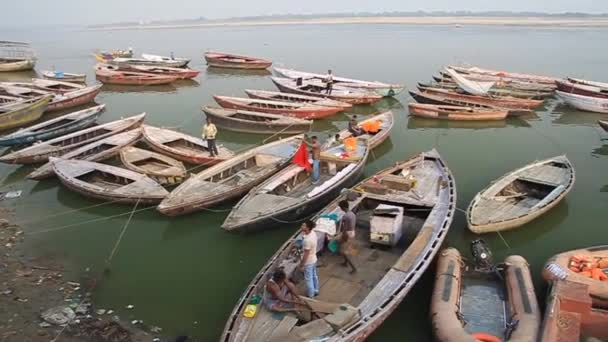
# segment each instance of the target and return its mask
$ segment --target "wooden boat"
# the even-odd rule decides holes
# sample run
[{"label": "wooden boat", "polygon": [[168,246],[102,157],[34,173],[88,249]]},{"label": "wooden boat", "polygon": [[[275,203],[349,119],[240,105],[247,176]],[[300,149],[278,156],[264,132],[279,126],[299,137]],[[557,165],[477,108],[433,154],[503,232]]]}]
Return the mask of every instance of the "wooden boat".
[{"label": "wooden boat", "polygon": [[487,188],[478,193],[469,205],[467,212],[468,227],[473,232],[479,234],[513,229],[523,225],[542,215],[557,205],[568,193],[574,185],[575,179],[575,171],[569,160],[564,155],[552,158],[534,162],[507,174],[495,181]]},{"label": "wooden boat", "polygon": [[[512,91],[543,93],[550,93],[556,89],[556,84],[541,84],[509,79],[504,79],[475,74],[466,74],[458,73],[467,79],[472,81],[481,82],[495,82],[495,88]],[[433,76],[434,80],[439,83],[456,84],[453,78],[447,73],[441,70],[439,76]]]},{"label": "wooden boat", "polygon": [[101,90],[101,85],[96,85],[83,88],[79,90],[72,91],[64,94],[54,94],[52,92],[40,90],[33,88],[28,88],[4,85],[0,85],[0,94],[5,95],[12,96],[24,99],[29,99],[52,94],[54,95],[51,101],[46,108],[45,112],[50,112],[68,109],[86,104],[94,101],[95,98]]},{"label": "wooden boat", "polygon": [[487,95],[491,88],[495,86],[496,82],[487,82],[470,80],[463,76],[453,69],[448,67],[444,69],[451,77],[452,79],[458,86],[461,89],[465,92],[472,95],[481,95],[479,96]]},{"label": "wooden boat", "polygon": [[169,192],[152,179],[142,174],[129,170],[110,165],[81,160],[68,159],[66,160],[60,158],[52,157],[50,159],[54,171],[64,186],[84,196],[116,203],[129,204],[155,204],[160,202]]},{"label": "wooden boat", "polygon": [[410,103],[408,106],[410,114],[416,116],[434,119],[444,120],[465,121],[482,121],[505,120],[509,113],[508,109],[486,109],[470,107],[437,105],[427,104]]},{"label": "wooden boat", "polygon": [[178,76],[173,76],[147,73],[124,71],[116,71],[99,65],[95,67],[96,79],[105,84],[132,85],[162,85],[171,83],[177,80]]},{"label": "wooden boat", "polygon": [[590,296],[594,307],[601,308],[608,311],[608,281],[595,279],[591,275],[580,271],[584,268],[588,269],[597,268],[607,276],[606,270],[608,263],[608,245],[597,246],[573,250],[558,254],[550,258],[546,263],[542,273],[543,278],[548,281],[567,281],[587,285]]},{"label": "wooden boat", "polygon": [[206,116],[212,118],[215,125],[221,128],[233,131],[248,133],[273,134],[279,133],[284,134],[296,134],[310,131],[313,121],[276,114],[218,108],[206,107],[202,109]]},{"label": "wooden boat", "polygon": [[524,82],[554,85],[557,79],[552,77],[543,76],[531,74],[515,73],[497,70],[485,69],[477,67],[470,67],[448,66],[450,68],[460,73],[469,74],[474,74],[494,77],[497,80],[505,79],[506,80],[515,80]]},{"label": "wooden boat", "polygon": [[[518,98],[527,99],[543,100],[553,96],[554,91],[543,91],[521,90],[511,88],[495,86],[488,91],[489,96],[495,96],[500,97],[509,96]],[[418,83],[419,88],[439,88],[457,92],[463,92],[458,86],[457,84],[450,82],[439,82],[435,83]]]},{"label": "wooden boat", "polygon": [[218,104],[224,108],[234,109],[276,114],[303,119],[322,119],[336,114],[343,110],[339,107],[327,107],[308,104],[302,104],[289,102],[260,100],[255,99],[220,96],[214,95],[213,97]]},{"label": "wooden boat", "polygon": [[105,63],[111,62],[113,59],[118,58],[132,58],[133,56],[133,52],[131,48],[127,49],[129,50],[119,50],[105,51],[97,52],[93,54],[95,58],[98,62]]},{"label": "wooden boat", "polygon": [[[334,85],[344,86],[344,87],[361,89],[367,91],[373,92],[382,97],[392,97],[404,91],[405,86],[400,84],[391,84],[374,81],[366,81],[335,76],[333,78]],[[293,79],[301,78],[307,80],[313,79],[322,81],[326,79],[327,75],[298,71],[290,69],[274,67],[274,71],[282,77]]]},{"label": "wooden boat", "polygon": [[153,179],[160,184],[177,184],[183,182],[187,175],[186,169],[183,163],[167,156],[151,151],[131,146],[122,149],[120,152],[120,158],[123,164],[126,168],[136,172],[144,174]]},{"label": "wooden boat", "polygon": [[173,64],[177,62],[177,63],[181,63],[178,67],[182,68],[188,66],[186,65],[190,63],[191,59],[189,58],[178,57],[164,56],[149,54],[142,53],[141,56],[142,59],[149,61],[164,63]]},{"label": "wooden boat", "polygon": [[595,341],[599,342],[608,339],[608,329],[605,328],[608,324],[608,311],[603,309],[594,307],[591,298],[587,285],[566,280],[550,281],[550,285],[546,301],[545,315],[541,329],[541,334],[538,341],[549,342],[586,341],[591,342]]},{"label": "wooden boat", "polygon": [[313,184],[310,176],[303,167],[295,164],[288,166],[253,189],[235,205],[222,225],[225,230],[236,232],[247,232],[269,228],[283,221],[295,221],[318,210],[336,197],[343,188],[353,185],[362,174],[369,152],[366,139],[358,139],[356,150],[343,157],[341,156],[346,152],[344,144],[322,151],[320,161],[320,179],[317,184]]},{"label": "wooden boat", "polygon": [[75,83],[61,81],[49,80],[45,79],[33,78],[31,81],[31,86],[41,90],[47,91],[58,94],[64,94],[84,89],[86,85]]},{"label": "wooden boat", "polygon": [[[143,130],[139,127],[137,128],[113,135],[107,137],[79,147],[67,153],[61,155],[61,159],[74,159],[98,162],[111,158],[117,155],[121,149],[136,143],[141,137]],[[47,162],[26,176],[28,179],[41,180],[54,176],[53,168],[50,162]]]},{"label": "wooden boat", "polygon": [[0,72],[13,72],[31,70],[33,69],[36,63],[35,59],[8,58],[0,58]]},{"label": "wooden boat", "polygon": [[[392,111],[389,111],[382,113],[369,117],[358,122],[358,126],[360,127],[364,126],[366,122],[379,121],[381,122],[378,133],[366,133],[358,137],[368,140],[367,141],[370,149],[373,149],[377,147],[389,138],[391,131],[395,124],[395,120],[394,115]],[[338,133],[340,135],[340,139],[350,138],[352,134],[348,129],[344,129]]]},{"label": "wooden boat", "polygon": [[56,71],[43,71],[42,76],[46,79],[59,81],[74,82],[84,83],[86,80],[86,74],[74,73],[68,73],[61,71],[54,70]]},{"label": "wooden boat", "polygon": [[244,195],[254,187],[286,166],[298,149],[301,143],[302,135],[276,141],[249,150],[203,171],[193,176],[170,193],[156,209],[167,216],[175,216],[189,213],[223,203]]},{"label": "wooden boat", "polygon": [[537,100],[525,99],[510,97],[499,97],[481,96],[461,94],[444,89],[436,88],[418,88],[422,91],[431,94],[440,95],[455,100],[461,100],[480,103],[491,106],[513,109],[535,109],[543,104],[543,100]]},{"label": "wooden boat", "polygon": [[[359,270],[355,273],[349,273],[347,268],[340,266],[341,259],[331,255],[327,252],[319,255],[319,264],[325,265],[317,269],[321,284],[319,296],[314,300],[302,297],[316,314],[311,322],[300,322],[289,314],[278,318],[262,304],[258,305],[256,315],[252,318],[244,317],[243,311],[255,296],[262,296],[266,284],[275,270],[282,268],[291,279],[299,279],[295,274],[301,256],[299,231],[286,241],[261,269],[241,296],[229,317],[220,340],[224,342],[277,341],[363,341],[379,327],[403,300],[430,265],[447,234],[455,213],[456,203],[456,186],[451,172],[434,149],[382,171],[360,183],[350,191],[340,196],[316,215],[313,219],[317,224],[316,232],[321,241],[332,236],[332,221],[326,217],[336,215],[339,219],[344,213],[337,207],[340,200],[348,200],[351,208],[357,217],[356,235],[353,244],[358,253],[350,257]],[[402,235],[395,246],[378,244],[376,239],[371,242],[372,231],[376,232],[388,222]],[[409,187],[412,176],[419,180],[413,187]],[[304,283],[300,281],[296,287],[302,292]],[[317,248],[323,248],[323,244],[318,244]]]},{"label": "wooden boat", "polygon": [[604,120],[598,120],[598,123],[603,130],[607,132],[608,132],[608,121]]},{"label": "wooden boat", "polygon": [[185,67],[190,60],[150,60],[142,58],[126,58],[118,57],[120,58],[115,58],[108,63],[119,65],[133,65],[154,66],[158,66],[178,68]]},{"label": "wooden boat", "polygon": [[581,79],[573,78],[570,77],[566,79],[568,80],[568,81],[575,84],[588,86],[600,88],[603,91],[608,91],[608,83],[594,81],[590,81]]},{"label": "wooden boat", "polygon": [[46,162],[50,156],[60,156],[73,150],[79,147],[121,132],[139,127],[142,123],[146,114],[141,114],[95,126],[63,136],[58,137],[5,155],[0,158],[0,162],[11,164],[30,164]]},{"label": "wooden boat", "polygon": [[445,342],[510,341],[537,341],[541,316],[528,263],[523,257],[517,255],[507,256],[503,267],[479,270],[475,265],[467,264],[456,248],[446,248],[439,255],[431,306],[431,315],[434,333],[437,341]]},{"label": "wooden boat", "polygon": [[270,77],[273,82],[281,92],[325,98],[352,104],[371,104],[377,102],[382,99],[382,96],[370,92],[366,92],[356,89],[334,86],[331,94],[325,94],[325,86],[322,82],[306,80],[301,82],[300,86],[297,80],[293,80],[288,78],[284,78]]},{"label": "wooden boat", "polygon": [[143,134],[144,139],[150,146],[154,150],[162,154],[167,155],[175,159],[194,164],[206,165],[210,166],[218,163],[222,161],[233,157],[233,152],[219,144],[218,147],[219,156],[210,157],[206,141],[186,134],[167,129],[144,125]]},{"label": "wooden boat", "polygon": [[293,94],[280,92],[259,90],[252,90],[246,89],[245,91],[248,96],[253,99],[256,99],[272,101],[281,101],[299,103],[303,103],[327,107],[339,107],[344,109],[348,109],[352,108],[352,104],[344,102],[312,96]]},{"label": "wooden boat", "polygon": [[40,141],[44,141],[82,129],[86,128],[94,123],[105,109],[105,104],[93,107],[67,114],[38,124],[1,137],[0,138],[0,146],[8,146],[28,144]]},{"label": "wooden boat", "polygon": [[597,86],[574,83],[567,80],[557,80],[556,82],[558,90],[565,93],[594,97],[599,98],[608,99],[608,88],[606,89]]},{"label": "wooden boat", "polygon": [[52,98],[52,96],[48,95],[29,100],[16,102],[11,104],[0,106],[0,131],[22,126],[37,120],[41,117]]},{"label": "wooden boat", "polygon": [[155,66],[131,65],[126,68],[126,71],[130,71],[146,73],[162,75],[170,76],[174,76],[180,79],[190,79],[195,77],[199,75],[200,71],[194,69],[165,67]]},{"label": "wooden boat", "polygon": [[531,109],[515,109],[503,108],[498,106],[490,105],[484,102],[477,101],[474,99],[458,99],[454,97],[441,95],[442,94],[436,94],[424,91],[409,91],[409,92],[413,99],[422,104],[441,105],[450,106],[467,107],[486,110],[506,109],[510,115],[515,116],[529,114],[533,112]]},{"label": "wooden boat", "polygon": [[210,51],[205,53],[204,57],[207,63],[210,67],[236,69],[250,69],[255,70],[266,69],[272,65],[272,61],[259,58],[241,55],[219,52]]},{"label": "wooden boat", "polygon": [[580,95],[558,91],[556,91],[557,96],[569,105],[577,109],[585,111],[600,113],[608,113],[608,98],[603,98]]}]

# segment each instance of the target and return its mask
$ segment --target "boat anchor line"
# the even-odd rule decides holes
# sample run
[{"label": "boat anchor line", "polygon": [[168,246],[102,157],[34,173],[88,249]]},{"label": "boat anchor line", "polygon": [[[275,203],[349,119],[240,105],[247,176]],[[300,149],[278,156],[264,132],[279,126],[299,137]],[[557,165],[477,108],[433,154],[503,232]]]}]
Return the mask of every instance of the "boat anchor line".
[{"label": "boat anchor line", "polygon": [[110,265],[113,258],[123,238],[137,208],[140,202],[141,198],[138,198],[138,199],[134,206],[132,211],[123,228],[111,252],[111,253],[106,262],[106,270],[109,271]]},{"label": "boat anchor line", "polygon": [[[508,244],[506,240],[502,235],[500,231],[498,231],[496,232],[501,239],[505,245],[510,251],[511,248],[509,244]],[[467,215],[467,211],[463,209],[456,207],[456,211],[458,211],[462,213],[466,216]]]}]

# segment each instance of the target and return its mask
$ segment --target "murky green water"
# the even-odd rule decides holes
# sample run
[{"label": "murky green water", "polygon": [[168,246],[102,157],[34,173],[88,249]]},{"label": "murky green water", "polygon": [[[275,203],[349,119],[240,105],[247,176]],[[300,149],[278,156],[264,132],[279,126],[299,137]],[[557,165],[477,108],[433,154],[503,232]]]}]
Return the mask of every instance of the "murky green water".
[{"label": "murky green water", "polygon": [[[133,47],[135,51],[193,57],[192,67],[204,70],[196,81],[155,89],[105,87],[97,102],[108,104],[102,122],[145,111],[149,114],[146,121],[154,125],[177,126],[184,132],[198,135],[202,121],[201,106],[212,103],[211,94],[242,95],[245,88],[274,89],[266,74],[206,71],[201,54],[207,49],[227,50],[272,58],[278,65],[321,71],[331,68],[339,75],[404,83],[412,87],[419,81],[427,81],[442,65],[461,62],[525,72],[608,80],[606,30],[597,29],[570,29],[403,26],[386,25],[366,26],[291,26],[104,32],[68,31],[7,31],[3,38],[30,41],[40,54],[38,71],[54,66],[72,72],[86,72],[92,81],[92,50]],[[21,198],[0,203],[15,208],[20,222],[29,234],[28,242],[38,254],[62,254],[83,270],[88,267],[99,277],[95,295],[99,307],[116,309],[121,316],[136,318],[164,328],[166,332],[194,335],[200,341],[217,340],[229,312],[244,288],[270,255],[297,227],[290,226],[250,236],[230,235],[219,228],[229,206],[180,218],[167,219],[151,209],[135,213],[106,276],[100,274],[132,207],[100,204],[66,190],[55,180],[35,182],[22,179],[32,168],[1,165],[0,172],[4,179],[1,190],[24,190]],[[601,115],[574,111],[551,99],[535,118],[486,124],[456,124],[409,118],[407,112],[408,95],[402,94],[394,100],[385,100],[373,107],[357,108],[354,112],[365,114],[392,108],[398,119],[390,140],[376,150],[366,169],[367,175],[423,150],[437,147],[453,172],[458,185],[458,206],[465,209],[474,194],[500,175],[534,160],[566,153],[577,169],[577,183],[565,202],[544,217],[516,231],[503,234],[508,246],[496,235],[487,236],[497,258],[519,253],[528,259],[535,273],[540,298],[545,294],[538,272],[546,258],[560,251],[608,241],[603,219],[608,201],[606,171],[608,167],[608,137],[595,126]],[[433,270],[429,271],[389,320],[369,339],[373,341],[432,339],[428,316]],[[445,243],[465,251],[472,236],[466,229],[464,217],[460,212]],[[219,139],[230,148],[239,149],[259,143],[261,136],[221,132]],[[316,132],[344,128],[347,118],[341,114],[313,126]],[[128,303],[136,306],[130,311],[123,309]],[[16,76],[0,75],[0,80]]]}]

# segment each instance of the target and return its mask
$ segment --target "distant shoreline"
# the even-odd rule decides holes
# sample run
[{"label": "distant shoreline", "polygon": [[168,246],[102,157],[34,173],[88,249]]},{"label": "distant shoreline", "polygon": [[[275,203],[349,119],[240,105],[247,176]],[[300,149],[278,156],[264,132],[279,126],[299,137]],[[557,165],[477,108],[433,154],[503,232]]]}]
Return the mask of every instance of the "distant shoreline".
[{"label": "distant shoreline", "polygon": [[199,28],[253,26],[294,25],[330,25],[353,24],[386,24],[409,25],[427,25],[460,26],[474,25],[489,26],[549,27],[564,28],[608,27],[608,17],[586,18],[554,17],[491,17],[469,16],[422,16],[418,17],[406,16],[401,17],[385,16],[354,17],[330,17],[287,19],[283,18],[275,20],[271,19],[221,20],[181,23],[155,24],[142,24],[112,25],[89,27],[88,30],[143,30]]}]

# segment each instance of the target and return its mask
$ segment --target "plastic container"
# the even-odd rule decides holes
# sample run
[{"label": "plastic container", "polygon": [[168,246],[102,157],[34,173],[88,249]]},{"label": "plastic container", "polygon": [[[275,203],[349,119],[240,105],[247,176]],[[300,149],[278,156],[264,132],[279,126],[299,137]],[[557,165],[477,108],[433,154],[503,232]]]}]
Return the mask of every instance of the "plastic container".
[{"label": "plastic container", "polygon": [[255,314],[256,316],[258,306],[253,304],[248,304],[245,308],[243,314],[244,317],[251,318],[255,317]]}]

